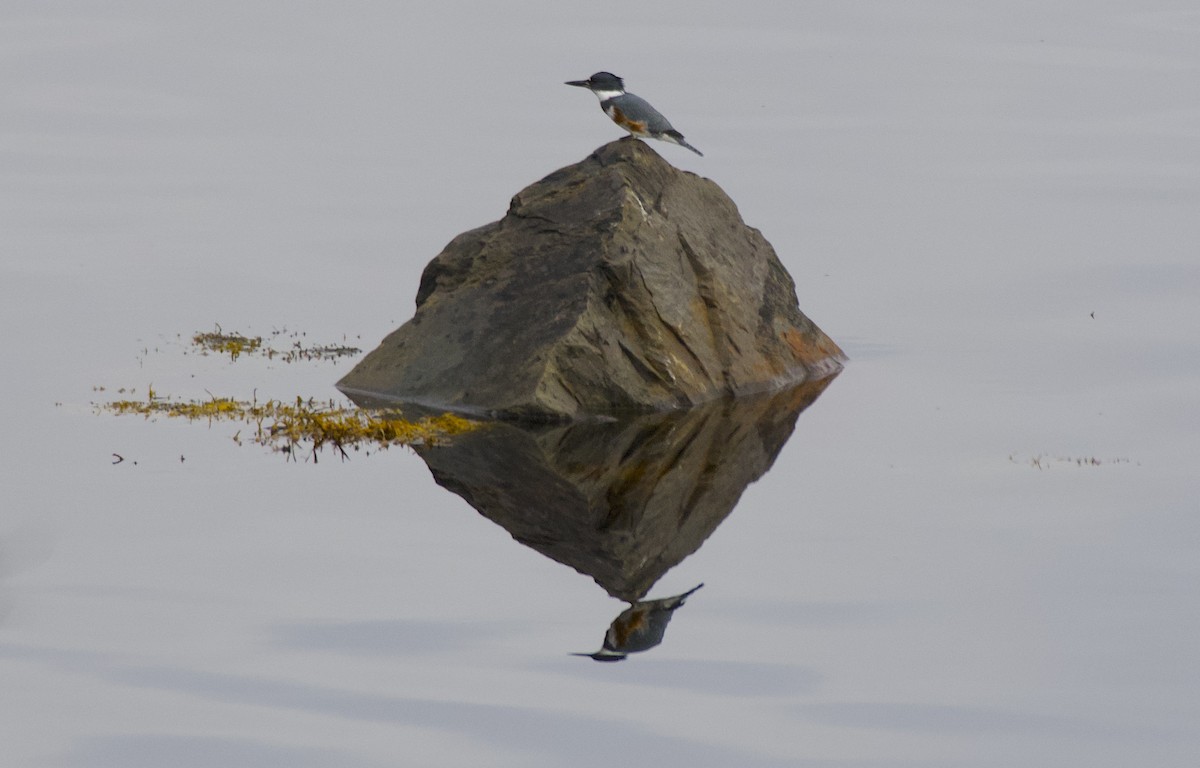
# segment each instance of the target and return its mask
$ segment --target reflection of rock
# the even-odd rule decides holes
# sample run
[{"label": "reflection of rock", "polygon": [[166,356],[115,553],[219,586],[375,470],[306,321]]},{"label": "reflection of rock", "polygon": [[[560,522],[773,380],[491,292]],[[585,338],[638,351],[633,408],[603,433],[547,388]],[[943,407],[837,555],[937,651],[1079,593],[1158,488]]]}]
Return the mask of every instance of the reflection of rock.
[{"label": "reflection of rock", "polygon": [[507,529],[516,540],[595,579],[610,594],[633,604],[668,570],[696,550],[731,511],[747,485],[765,473],[792,432],[798,414],[818,396],[830,380],[823,379],[770,395],[714,402],[690,411],[656,413],[620,421],[523,428],[504,422],[456,436],[451,444],[417,447],[437,482],[465,499],[482,514]]},{"label": "reflection of rock", "polygon": [[587,656],[597,661],[622,661],[631,653],[643,652],[659,645],[663,640],[665,631],[675,611],[684,605],[687,598],[702,587],[702,583],[684,593],[666,598],[636,602],[619,614],[607,630],[600,650],[593,653],[576,653],[571,655]]},{"label": "reflection of rock", "polygon": [[721,396],[758,392],[836,370],[843,353],[798,307],[794,282],[760,232],[744,224],[733,201],[712,181],[676,169],[641,141],[619,140],[603,146],[586,159],[554,173],[516,194],[504,219],[458,235],[428,266],[422,276],[415,317],[390,335],[337,384],[344,390],[515,419],[558,420],[585,415],[691,406]]}]

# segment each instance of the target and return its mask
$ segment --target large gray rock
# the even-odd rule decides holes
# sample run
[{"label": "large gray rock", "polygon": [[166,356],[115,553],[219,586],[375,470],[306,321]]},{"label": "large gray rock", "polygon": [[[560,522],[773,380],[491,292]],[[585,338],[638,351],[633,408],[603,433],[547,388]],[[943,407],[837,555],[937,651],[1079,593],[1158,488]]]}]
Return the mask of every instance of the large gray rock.
[{"label": "large gray rock", "polygon": [[341,390],[509,418],[551,419],[690,406],[721,396],[761,391],[836,372],[843,357],[840,348],[799,310],[792,280],[761,233],[743,223],[733,202],[714,182],[674,168],[643,142],[626,138],[603,146],[581,162],[555,172],[515,195],[503,220],[460,234],[426,267],[418,293],[415,317],[390,335],[337,384]]}]

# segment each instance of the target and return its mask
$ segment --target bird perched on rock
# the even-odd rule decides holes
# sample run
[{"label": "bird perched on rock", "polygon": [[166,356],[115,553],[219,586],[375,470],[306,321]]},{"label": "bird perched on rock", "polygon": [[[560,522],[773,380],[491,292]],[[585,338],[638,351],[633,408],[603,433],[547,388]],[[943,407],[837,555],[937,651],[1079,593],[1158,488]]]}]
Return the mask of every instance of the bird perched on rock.
[{"label": "bird perched on rock", "polygon": [[645,100],[634,94],[625,92],[622,78],[608,72],[598,72],[586,80],[568,81],[564,84],[590,89],[599,98],[601,108],[613,121],[636,137],[643,138],[648,137],[673,143],[685,147],[699,155],[704,154],[687,142],[679,131],[675,130],[667,119]]},{"label": "bird perched on rock", "polygon": [[649,650],[662,642],[666,628],[675,610],[682,606],[688,597],[702,587],[702,583],[684,593],[663,599],[636,602],[620,614],[612,623],[606,633],[601,650],[593,653],[576,653],[571,655],[587,656],[597,661],[623,661],[628,654]]}]

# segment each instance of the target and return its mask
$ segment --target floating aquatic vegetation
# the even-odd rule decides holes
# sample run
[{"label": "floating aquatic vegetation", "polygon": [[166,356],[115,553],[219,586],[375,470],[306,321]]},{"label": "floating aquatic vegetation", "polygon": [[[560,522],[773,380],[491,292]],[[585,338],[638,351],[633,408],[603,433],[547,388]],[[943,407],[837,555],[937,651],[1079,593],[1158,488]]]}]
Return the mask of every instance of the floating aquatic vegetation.
[{"label": "floating aquatic vegetation", "polygon": [[[302,338],[305,334],[298,332],[289,332],[285,329],[272,331],[270,341],[266,340],[261,336],[249,336],[236,332],[225,332],[218,324],[214,331],[194,333],[192,339],[193,346],[199,348],[202,354],[214,353],[230,355],[231,360],[236,361],[242,354],[253,354],[273,360],[277,359],[288,363],[317,360],[334,360],[359,354],[363,350],[346,344],[324,344],[306,345]],[[287,339],[292,338],[289,348],[279,350],[270,342]]]},{"label": "floating aquatic vegetation", "polygon": [[478,423],[451,414],[408,420],[395,411],[377,411],[339,405],[334,401],[319,401],[298,397],[293,401],[269,400],[263,401],[211,396],[204,400],[181,400],[160,396],[151,387],[145,400],[120,400],[94,405],[98,411],[122,415],[175,418],[212,423],[217,421],[242,422],[251,428],[239,430],[232,438],[239,444],[246,440],[283,452],[294,458],[306,447],[314,461],[322,449],[331,448],[347,459],[347,450],[357,450],[364,446],[386,448],[395,445],[413,445],[434,443],[479,427]]},{"label": "floating aquatic vegetation", "polygon": [[[323,449],[330,448],[346,459],[349,450],[380,449],[396,445],[416,445],[434,443],[475,428],[481,424],[450,414],[411,419],[395,410],[359,408],[349,404],[299,397],[292,400],[259,400],[256,393],[250,400],[213,396],[196,400],[163,396],[148,387],[146,398],[135,399],[135,389],[123,387],[115,390],[123,399],[93,404],[97,412],[119,415],[139,415],[152,420],[162,417],[192,421],[244,423],[232,437],[237,444],[250,441],[296,458],[304,452],[315,461]],[[227,353],[234,362],[244,355],[288,362],[331,360],[360,353],[360,349],[344,344],[307,344],[305,333],[274,328],[267,339],[224,330],[217,324],[214,331],[193,333],[191,346],[202,355]],[[275,349],[282,342],[291,343],[288,349]],[[94,386],[96,393],[109,391],[103,386]],[[116,453],[116,463],[125,460]]]},{"label": "floating aquatic vegetation", "polygon": [[247,337],[238,333],[224,333],[218,324],[215,332],[199,332],[193,335],[193,344],[205,350],[230,355],[231,359],[236,361],[242,353],[258,351],[262,346],[263,342],[262,337]]},{"label": "floating aquatic vegetation", "polygon": [[1027,464],[1039,470],[1044,470],[1055,464],[1066,465],[1074,465],[1080,467],[1119,464],[1129,464],[1133,463],[1131,459],[1122,457],[1112,458],[1100,458],[1093,456],[1082,457],[1064,456],[1052,456],[1044,454],[1038,454],[1025,459],[1015,453],[1009,455],[1009,462],[1017,464]]}]

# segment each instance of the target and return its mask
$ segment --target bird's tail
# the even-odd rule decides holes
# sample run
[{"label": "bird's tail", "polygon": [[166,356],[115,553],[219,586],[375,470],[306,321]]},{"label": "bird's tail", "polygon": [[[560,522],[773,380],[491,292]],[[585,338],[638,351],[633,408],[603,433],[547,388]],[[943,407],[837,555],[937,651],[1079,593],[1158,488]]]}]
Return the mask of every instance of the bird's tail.
[{"label": "bird's tail", "polygon": [[687,142],[682,135],[678,131],[673,130],[665,132],[664,136],[670,141],[686,148],[694,152],[698,155],[703,156],[702,152]]}]

